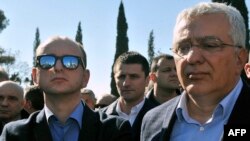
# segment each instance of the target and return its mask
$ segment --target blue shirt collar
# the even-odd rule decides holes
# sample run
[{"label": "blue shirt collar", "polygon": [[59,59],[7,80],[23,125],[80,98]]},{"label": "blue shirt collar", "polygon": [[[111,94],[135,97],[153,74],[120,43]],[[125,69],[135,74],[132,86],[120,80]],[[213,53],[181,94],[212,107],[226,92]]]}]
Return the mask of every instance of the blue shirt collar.
[{"label": "blue shirt collar", "polygon": [[[233,90],[224,98],[222,100],[215,109],[214,112],[213,116],[217,116],[222,115],[222,118],[226,124],[232,111],[235,103],[240,93],[243,86],[243,83],[241,78],[237,83]],[[187,100],[186,96],[187,96],[185,92],[182,93],[182,94],[179,102],[176,109],[176,113],[178,120],[184,120],[187,122],[196,122],[191,118],[189,117],[186,105],[186,100]]]},{"label": "blue shirt collar", "polygon": [[[80,128],[82,128],[82,120],[84,109],[83,102],[80,102],[71,114],[68,119],[71,118],[76,120]],[[54,116],[56,118],[50,109],[45,105],[44,110],[45,108],[45,113],[48,124],[50,122],[48,122],[50,117]]]}]

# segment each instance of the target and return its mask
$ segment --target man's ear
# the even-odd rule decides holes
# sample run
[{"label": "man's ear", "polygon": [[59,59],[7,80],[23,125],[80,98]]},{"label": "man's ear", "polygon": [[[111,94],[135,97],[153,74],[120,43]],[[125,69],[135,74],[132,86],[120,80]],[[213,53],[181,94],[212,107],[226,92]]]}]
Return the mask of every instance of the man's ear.
[{"label": "man's ear", "polygon": [[247,50],[244,48],[240,48],[238,54],[237,53],[238,57],[237,64],[239,69],[239,73],[241,73],[242,69],[242,67],[243,69],[246,63],[247,63],[248,55]]},{"label": "man's ear", "polygon": [[150,80],[154,82],[158,81],[157,80],[157,78],[155,74],[155,73],[150,73],[149,76]]},{"label": "man's ear", "polygon": [[85,88],[87,86],[90,76],[90,72],[87,68],[85,71],[84,69],[83,76],[83,81],[82,88]]},{"label": "man's ear", "polygon": [[250,63],[246,63],[244,67],[245,72],[248,79],[250,79]]},{"label": "man's ear", "polygon": [[31,73],[33,82],[36,86],[38,84],[37,79],[37,70],[34,66],[32,69],[32,75]]}]

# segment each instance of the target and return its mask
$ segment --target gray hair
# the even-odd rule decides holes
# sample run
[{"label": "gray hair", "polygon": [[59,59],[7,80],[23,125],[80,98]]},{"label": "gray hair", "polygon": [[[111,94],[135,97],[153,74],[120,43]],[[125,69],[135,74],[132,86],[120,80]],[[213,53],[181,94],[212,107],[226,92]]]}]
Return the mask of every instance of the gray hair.
[{"label": "gray hair", "polygon": [[227,6],[226,4],[213,2],[201,2],[193,7],[186,9],[183,10],[178,16],[176,22],[176,26],[182,19],[186,19],[189,20],[193,18],[194,17],[203,15],[208,14],[213,14],[220,13],[225,14],[225,15],[228,19],[230,26],[231,24],[231,30],[230,28],[229,34],[232,39],[234,43],[234,45],[240,46],[245,48],[246,34],[246,29],[243,17],[237,9],[231,6]]}]

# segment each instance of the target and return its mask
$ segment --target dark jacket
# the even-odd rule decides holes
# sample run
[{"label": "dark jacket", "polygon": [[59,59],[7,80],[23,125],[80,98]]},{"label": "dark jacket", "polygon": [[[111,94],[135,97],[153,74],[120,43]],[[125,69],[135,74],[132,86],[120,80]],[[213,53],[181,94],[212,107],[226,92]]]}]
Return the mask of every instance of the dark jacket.
[{"label": "dark jacket", "polygon": [[[177,118],[175,110],[180,99],[180,96],[178,96],[161,105],[148,112],[144,117],[142,124],[142,128],[141,141],[166,141],[170,140],[170,136],[173,129],[173,126]],[[239,96],[236,102],[229,118],[228,123],[224,126],[237,125],[250,125],[250,87],[243,83],[243,87]]]},{"label": "dark jacket", "polygon": [[[82,122],[82,127],[79,134],[79,141],[83,140],[88,141],[127,141],[131,140],[131,127],[128,121],[118,118],[114,116],[108,116],[104,113],[100,112],[95,112],[91,110],[86,106],[84,106],[84,112]],[[2,141],[52,141],[52,136],[49,127],[47,123],[44,108],[42,111],[33,113],[28,119],[8,123],[4,128],[3,132],[0,139]]]},{"label": "dark jacket", "polygon": [[[140,141],[140,136],[141,126],[142,120],[147,111],[148,111],[156,106],[153,105],[155,104],[153,104],[147,99],[145,99],[145,102],[142,108],[138,114],[132,126],[132,129],[133,141]],[[117,114],[116,109],[118,102],[118,100],[117,100],[108,106],[100,110],[102,111],[109,115],[113,115],[118,116],[118,112]]]}]

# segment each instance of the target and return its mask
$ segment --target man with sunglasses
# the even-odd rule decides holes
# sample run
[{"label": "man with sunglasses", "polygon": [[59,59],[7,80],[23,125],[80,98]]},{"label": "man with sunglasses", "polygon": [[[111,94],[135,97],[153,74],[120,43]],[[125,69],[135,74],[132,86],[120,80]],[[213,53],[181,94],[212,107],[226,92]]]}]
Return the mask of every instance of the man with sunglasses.
[{"label": "man with sunglasses", "polygon": [[207,3],[201,3],[191,8],[183,10],[178,16],[174,30],[173,43],[173,49],[175,62],[177,71],[177,75],[184,91],[181,95],[163,104],[148,112],[144,117],[142,127],[141,141],[161,141],[165,140],[178,141],[207,141],[232,140],[245,140],[243,136],[233,136],[228,132],[237,129],[247,129],[248,135],[250,131],[250,90],[246,83],[242,80],[240,76],[247,59],[247,52],[245,48],[246,33],[246,29],[243,18],[238,10],[230,6],[220,3]]},{"label": "man with sunglasses", "polygon": [[32,70],[32,75],[34,83],[40,87],[43,91],[45,104],[44,109],[31,115],[28,119],[11,123],[5,126],[0,139],[2,141],[79,141],[83,140],[90,141],[115,141],[119,140],[126,141],[131,140],[131,127],[129,122],[117,117],[110,117],[103,113],[92,111],[81,99],[81,94],[80,90],[87,85],[89,78],[89,70],[86,69],[87,64],[85,51],[81,45],[66,37],[58,36],[54,36],[38,46],[36,53],[36,65]]}]

